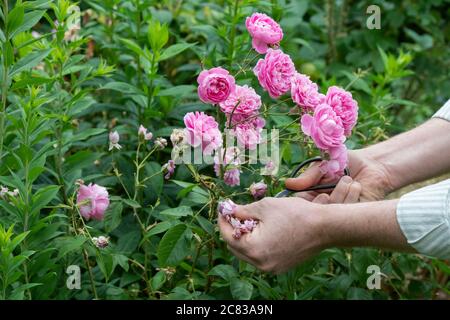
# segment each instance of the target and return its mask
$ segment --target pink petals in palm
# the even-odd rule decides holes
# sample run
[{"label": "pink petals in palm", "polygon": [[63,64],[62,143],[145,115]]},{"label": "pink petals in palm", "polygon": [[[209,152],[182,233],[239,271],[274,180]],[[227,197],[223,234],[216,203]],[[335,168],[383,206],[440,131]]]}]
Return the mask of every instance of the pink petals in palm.
[{"label": "pink petals in palm", "polygon": [[227,199],[218,203],[218,211],[219,215],[223,217],[234,229],[233,234],[233,238],[239,239],[243,234],[252,232],[257,225],[257,221],[249,219],[242,221],[235,217],[234,214],[237,206],[231,199]]}]

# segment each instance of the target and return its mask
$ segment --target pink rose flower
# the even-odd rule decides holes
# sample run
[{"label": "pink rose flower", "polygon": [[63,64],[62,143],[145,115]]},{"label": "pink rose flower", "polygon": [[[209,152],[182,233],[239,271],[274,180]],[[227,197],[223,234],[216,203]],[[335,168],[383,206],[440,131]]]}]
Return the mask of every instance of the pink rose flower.
[{"label": "pink rose flower", "polygon": [[82,184],[79,188],[77,196],[77,205],[79,208],[81,215],[88,220],[92,218],[96,220],[102,220],[105,212],[109,205],[109,196],[107,190],[103,187],[92,183],[87,186]]},{"label": "pink rose flower", "polygon": [[309,79],[309,77],[299,73],[296,73],[291,79],[291,95],[294,102],[305,109],[305,111],[312,110],[318,105],[324,101],[325,96],[319,93],[317,84],[316,84]]},{"label": "pink rose flower", "polygon": [[256,200],[264,197],[267,191],[267,186],[264,182],[260,181],[261,182],[253,183],[250,185],[249,190],[251,194],[254,198]]},{"label": "pink rose flower", "polygon": [[218,124],[213,117],[207,115],[203,112],[190,112],[185,115],[184,121],[186,128],[187,141],[191,146],[196,147],[201,147],[204,154],[210,154],[222,145],[222,135],[219,129]]},{"label": "pink rose flower", "polygon": [[334,148],[330,148],[328,151],[330,159],[321,163],[319,167],[322,173],[326,174],[327,177],[334,179],[340,177],[344,174],[344,170],[347,166],[348,162],[348,155],[346,146],[344,144]]},{"label": "pink rose flower", "polygon": [[240,183],[240,172],[239,168],[233,168],[231,169],[227,169],[224,174],[224,183],[230,186],[238,186]]},{"label": "pink rose flower", "polygon": [[235,91],[230,94],[227,100],[224,101],[219,104],[221,109],[224,113],[229,114],[233,113],[233,119],[236,114],[237,115],[251,116],[258,112],[258,111],[261,106],[261,97],[256,93],[254,89],[246,85],[242,86],[237,85]]},{"label": "pink rose flower", "polygon": [[203,102],[207,103],[216,104],[225,101],[229,96],[235,89],[235,81],[234,77],[230,75],[228,71],[220,67],[216,67],[208,70],[203,70],[199,75],[197,79],[198,85],[198,93],[199,97]]},{"label": "pink rose flower", "polygon": [[248,31],[252,38],[252,47],[259,53],[264,55],[267,51],[269,46],[277,46],[283,37],[283,32],[281,28],[278,23],[271,18],[265,14],[261,13],[255,13],[246,19],[246,27]]},{"label": "pink rose flower", "polygon": [[318,148],[323,150],[327,150],[331,148],[340,146],[345,140],[344,130],[341,119],[336,114],[330,106],[326,104],[321,104],[315,108],[314,115],[312,116],[308,114],[302,115],[301,122],[302,131],[307,135],[311,137]]},{"label": "pink rose flower", "polygon": [[247,119],[247,117],[239,115],[233,116],[232,127],[229,133],[233,135],[237,138],[238,146],[241,147],[246,148],[250,150],[254,150],[261,141],[261,134],[263,129],[265,125],[265,120],[261,117],[251,117]]},{"label": "pink rose flower", "polygon": [[294,64],[289,56],[285,54],[280,50],[274,50],[269,48],[264,59],[260,59],[254,68],[254,72],[263,88],[267,91],[272,98],[277,98],[287,92],[291,89],[291,77],[296,73]]},{"label": "pink rose flower", "polygon": [[333,109],[337,116],[341,119],[344,129],[345,134],[347,137],[350,136],[351,132],[357,121],[358,115],[358,106],[357,102],[353,99],[351,93],[343,89],[336,86],[331,86],[328,90],[326,96],[326,103]]}]

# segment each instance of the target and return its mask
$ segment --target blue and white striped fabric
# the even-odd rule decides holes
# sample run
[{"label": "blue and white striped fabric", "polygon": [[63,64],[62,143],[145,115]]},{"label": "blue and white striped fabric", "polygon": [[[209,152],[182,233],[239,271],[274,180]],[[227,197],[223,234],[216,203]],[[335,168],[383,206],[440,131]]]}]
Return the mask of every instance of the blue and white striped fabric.
[{"label": "blue and white striped fabric", "polygon": [[[419,252],[423,254],[439,258],[450,259],[450,179],[422,188],[409,193],[401,197],[397,208],[397,220],[409,244]],[[433,117],[441,118],[450,121],[450,99]]]}]

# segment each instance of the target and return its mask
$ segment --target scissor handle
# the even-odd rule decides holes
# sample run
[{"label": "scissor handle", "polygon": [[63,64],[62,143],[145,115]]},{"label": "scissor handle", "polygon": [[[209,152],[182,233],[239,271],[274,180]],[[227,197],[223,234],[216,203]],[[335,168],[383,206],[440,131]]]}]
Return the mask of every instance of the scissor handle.
[{"label": "scissor handle", "polygon": [[[319,190],[332,189],[336,187],[337,183],[331,183],[329,184],[324,184],[320,185],[312,186],[308,188],[300,190],[296,190],[287,188],[276,195],[275,197],[284,197],[289,195],[290,193],[295,192],[302,192]],[[307,165],[313,162],[318,162],[324,160],[319,156],[318,156],[306,160],[300,163],[294,170],[291,175],[291,178],[295,178],[300,170]],[[344,171],[344,175],[350,175],[349,169],[345,167]]]}]

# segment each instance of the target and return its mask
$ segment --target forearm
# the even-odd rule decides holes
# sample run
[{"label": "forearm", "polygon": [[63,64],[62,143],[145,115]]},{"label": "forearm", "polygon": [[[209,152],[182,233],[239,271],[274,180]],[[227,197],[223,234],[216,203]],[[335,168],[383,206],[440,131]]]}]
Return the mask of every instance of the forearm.
[{"label": "forearm", "polygon": [[414,252],[414,249],[409,245],[398,224],[396,217],[396,211],[398,200],[387,200],[383,201],[349,204],[333,204],[321,206],[320,211],[321,212],[322,236],[325,240],[325,247],[363,247],[367,246],[409,252]]},{"label": "forearm", "polygon": [[383,165],[386,170],[390,180],[389,182],[392,190],[386,190],[389,192],[397,189],[409,184],[437,176],[450,170],[450,122],[439,118],[435,118],[414,129],[394,137],[388,140],[358,151]]}]

